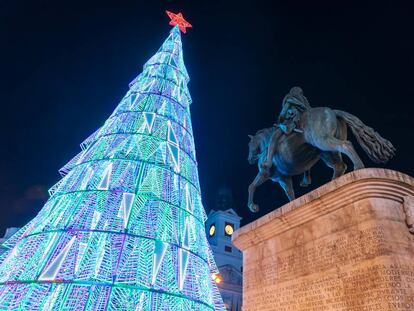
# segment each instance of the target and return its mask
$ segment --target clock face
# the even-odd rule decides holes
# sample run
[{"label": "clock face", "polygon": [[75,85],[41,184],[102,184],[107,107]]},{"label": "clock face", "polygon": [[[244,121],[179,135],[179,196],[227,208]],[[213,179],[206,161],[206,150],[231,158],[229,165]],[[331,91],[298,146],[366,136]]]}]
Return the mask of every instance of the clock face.
[{"label": "clock face", "polygon": [[232,225],[230,224],[226,224],[225,229],[225,233],[230,236],[233,234],[234,229]]},{"label": "clock face", "polygon": [[215,234],[215,228],[216,230],[214,223],[212,226],[211,224],[209,231],[209,235],[212,236]]}]

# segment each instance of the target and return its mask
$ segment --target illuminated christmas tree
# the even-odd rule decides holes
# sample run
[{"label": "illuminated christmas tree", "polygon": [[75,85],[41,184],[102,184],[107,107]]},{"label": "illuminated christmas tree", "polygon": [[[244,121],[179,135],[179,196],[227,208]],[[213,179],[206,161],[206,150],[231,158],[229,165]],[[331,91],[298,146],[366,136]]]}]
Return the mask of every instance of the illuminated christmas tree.
[{"label": "illuminated christmas tree", "polygon": [[206,238],[204,224],[206,217],[201,199],[193,135],[189,110],[191,99],[187,86],[189,79],[183,60],[180,29],[185,32],[186,27],[191,27],[181,15],[168,12],[175,26],[159,50],[144,66],[143,72],[130,84],[130,89],[105,124],[81,144],[82,151],[60,170],[63,177],[50,191],[50,198],[37,216],[3,245],[9,250],[0,256],[0,310],[225,310],[212,276],[217,270]]}]

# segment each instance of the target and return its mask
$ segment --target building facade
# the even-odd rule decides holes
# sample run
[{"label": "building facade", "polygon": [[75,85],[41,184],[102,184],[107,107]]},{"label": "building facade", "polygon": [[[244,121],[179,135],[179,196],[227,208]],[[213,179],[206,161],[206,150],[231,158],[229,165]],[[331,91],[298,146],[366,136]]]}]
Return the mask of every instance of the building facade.
[{"label": "building facade", "polygon": [[227,188],[223,186],[218,192],[216,199],[215,209],[210,211],[206,223],[206,230],[209,242],[215,258],[220,274],[215,277],[222,297],[227,309],[233,311],[237,311],[241,310],[242,298],[242,274],[243,266],[242,253],[232,244],[231,239],[233,232],[239,228],[241,219],[233,208],[232,192]]}]

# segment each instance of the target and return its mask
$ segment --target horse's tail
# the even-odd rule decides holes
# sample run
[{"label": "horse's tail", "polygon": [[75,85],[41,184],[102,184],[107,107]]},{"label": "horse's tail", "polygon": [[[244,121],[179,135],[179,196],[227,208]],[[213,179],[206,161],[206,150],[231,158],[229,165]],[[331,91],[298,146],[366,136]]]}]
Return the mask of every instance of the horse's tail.
[{"label": "horse's tail", "polygon": [[334,110],[334,111],[339,118],[343,119],[346,123],[351,129],[358,142],[367,154],[372,161],[376,163],[385,163],[391,159],[395,154],[396,150],[390,141],[382,137],[372,128],[364,124],[360,119],[353,115],[344,111]]}]

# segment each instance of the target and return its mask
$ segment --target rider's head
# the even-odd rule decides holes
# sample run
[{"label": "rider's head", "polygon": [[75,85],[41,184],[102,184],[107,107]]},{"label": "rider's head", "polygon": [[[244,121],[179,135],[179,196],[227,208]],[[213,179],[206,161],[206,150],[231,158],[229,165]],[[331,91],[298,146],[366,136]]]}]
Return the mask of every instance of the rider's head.
[{"label": "rider's head", "polygon": [[301,110],[306,110],[310,108],[312,108],[311,107],[307,99],[303,94],[303,90],[299,87],[292,87],[290,91],[284,98],[282,104],[283,108],[287,107],[294,106]]}]

